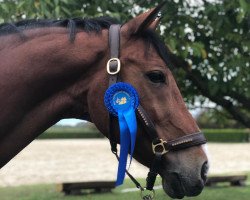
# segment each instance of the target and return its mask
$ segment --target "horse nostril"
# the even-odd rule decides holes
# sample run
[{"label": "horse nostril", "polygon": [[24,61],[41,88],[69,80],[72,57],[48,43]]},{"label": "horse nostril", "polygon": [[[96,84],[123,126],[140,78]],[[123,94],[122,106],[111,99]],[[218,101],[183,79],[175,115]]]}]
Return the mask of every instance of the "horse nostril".
[{"label": "horse nostril", "polygon": [[203,179],[204,183],[204,185],[207,179],[208,170],[209,166],[208,167],[208,162],[207,161],[203,163],[205,164],[202,165],[201,172],[201,178]]}]

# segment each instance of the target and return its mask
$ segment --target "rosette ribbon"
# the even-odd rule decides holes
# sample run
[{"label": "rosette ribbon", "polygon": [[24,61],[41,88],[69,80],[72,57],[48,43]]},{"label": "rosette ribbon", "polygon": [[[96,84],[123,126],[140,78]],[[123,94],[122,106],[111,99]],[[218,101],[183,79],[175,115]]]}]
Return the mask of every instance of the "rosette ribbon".
[{"label": "rosette ribbon", "polygon": [[116,186],[118,186],[122,184],[124,180],[126,171],[127,159],[130,150],[130,163],[131,163],[135,145],[137,129],[137,124],[135,111],[139,104],[139,100],[138,93],[132,85],[123,82],[119,82],[110,86],[107,90],[104,97],[104,102],[106,107],[111,114],[118,117],[119,126],[120,134],[120,157],[118,167],[118,171],[117,175]]}]

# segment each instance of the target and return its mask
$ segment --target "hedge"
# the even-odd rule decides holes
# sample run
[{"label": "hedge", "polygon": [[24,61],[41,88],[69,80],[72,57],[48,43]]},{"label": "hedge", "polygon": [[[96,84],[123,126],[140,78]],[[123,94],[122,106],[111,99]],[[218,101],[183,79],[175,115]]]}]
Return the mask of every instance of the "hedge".
[{"label": "hedge", "polygon": [[66,139],[83,138],[102,138],[104,137],[99,131],[95,129],[91,129],[80,127],[52,127],[50,128],[38,137],[38,139]]},{"label": "hedge", "polygon": [[[58,139],[89,138],[102,138],[104,137],[99,131],[95,129],[91,129],[80,127],[52,127],[39,136],[38,139]],[[207,137],[208,142],[249,142],[250,140],[250,130],[246,129],[203,129],[202,131],[204,132],[206,139]]]},{"label": "hedge", "polygon": [[250,131],[247,129],[205,129],[201,130],[203,131],[209,143],[210,142],[249,142],[250,140]]}]

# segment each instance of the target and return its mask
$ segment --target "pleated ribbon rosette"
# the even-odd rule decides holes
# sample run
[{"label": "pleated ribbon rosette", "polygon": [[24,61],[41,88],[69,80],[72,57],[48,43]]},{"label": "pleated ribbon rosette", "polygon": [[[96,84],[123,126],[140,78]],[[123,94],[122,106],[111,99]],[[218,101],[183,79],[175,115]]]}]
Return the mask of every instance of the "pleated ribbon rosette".
[{"label": "pleated ribbon rosette", "polygon": [[139,104],[139,100],[138,93],[132,85],[123,82],[119,82],[110,86],[105,93],[104,100],[105,105],[109,112],[113,115],[118,117],[119,126],[120,134],[120,156],[117,175],[116,186],[122,185],[124,180],[126,171],[127,159],[130,150],[130,163],[131,163],[135,145],[137,129],[137,124],[136,115],[135,111]]}]

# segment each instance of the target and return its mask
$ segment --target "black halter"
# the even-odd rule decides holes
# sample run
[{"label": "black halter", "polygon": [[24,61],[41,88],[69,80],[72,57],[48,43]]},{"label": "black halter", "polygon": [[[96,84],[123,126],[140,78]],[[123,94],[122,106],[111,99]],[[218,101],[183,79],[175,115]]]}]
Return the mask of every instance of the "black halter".
[{"label": "black halter", "polygon": [[[146,189],[153,192],[153,188],[155,181],[156,177],[159,172],[159,168],[162,156],[170,151],[176,151],[187,148],[204,144],[206,143],[206,139],[202,132],[193,133],[170,141],[166,141],[158,138],[157,132],[153,122],[152,121],[149,116],[146,112],[140,104],[137,109],[137,117],[143,126],[146,132],[150,138],[152,142],[152,150],[155,156],[155,158],[151,166],[148,174],[147,181]],[[109,75],[109,86],[116,83],[119,78],[118,76],[120,71],[121,65],[119,58],[120,36],[120,25],[111,25],[109,29],[109,37],[110,55],[110,59],[107,64],[107,71]],[[109,138],[112,152],[116,155],[117,159],[119,160],[117,153],[117,144],[114,139],[114,134],[112,129],[112,125],[114,122],[114,117],[110,113],[109,118]],[[135,180],[133,176],[126,171],[127,174],[135,184],[137,188],[139,188],[142,192],[145,189]],[[149,195],[143,197],[143,199],[150,199]]]}]

